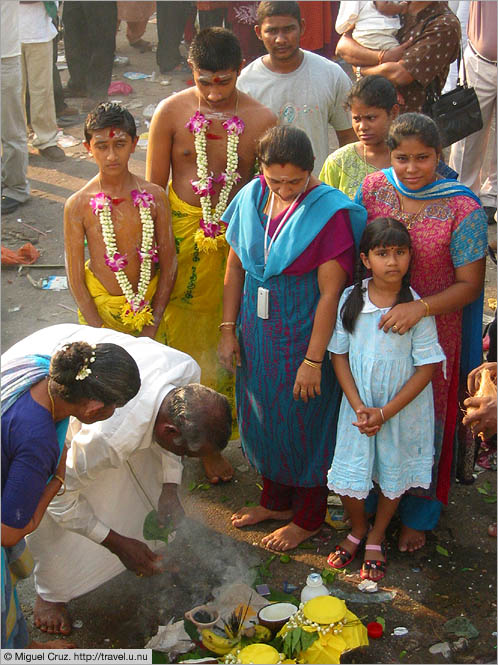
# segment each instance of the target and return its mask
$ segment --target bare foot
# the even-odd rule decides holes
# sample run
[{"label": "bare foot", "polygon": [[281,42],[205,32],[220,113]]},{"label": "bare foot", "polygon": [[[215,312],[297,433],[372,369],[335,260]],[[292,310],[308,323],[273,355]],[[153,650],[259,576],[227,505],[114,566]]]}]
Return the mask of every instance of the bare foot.
[{"label": "bare foot", "polygon": [[420,531],[409,527],[405,525],[402,525],[398,543],[399,552],[413,552],[422,548],[425,544],[426,540],[425,531]]},{"label": "bare foot", "polygon": [[256,506],[244,507],[232,515],[231,519],[232,525],[238,528],[245,526],[256,524],[269,519],[284,520],[290,519],[292,516],[292,510],[279,511],[275,510],[270,510],[260,505]]},{"label": "bare foot", "polygon": [[261,540],[262,544],[268,549],[279,551],[284,551],[296,548],[301,543],[319,532],[320,529],[309,531],[300,527],[293,522],[290,523],[276,530]]},{"label": "bare foot", "polygon": [[201,460],[203,464],[206,476],[209,482],[213,484],[216,484],[220,482],[227,482],[232,479],[234,470],[232,466],[228,460],[222,456],[221,452],[215,452],[215,453],[202,457]]},{"label": "bare foot", "polygon": [[36,642],[34,641],[29,644],[28,648],[33,649],[73,649],[77,648],[75,644],[68,642],[64,640],[50,640],[52,641],[40,642]]},{"label": "bare foot", "polygon": [[72,627],[72,621],[69,612],[65,603],[58,603],[45,601],[38,594],[34,606],[34,625],[42,631],[51,634],[60,634],[67,635],[71,633]]}]

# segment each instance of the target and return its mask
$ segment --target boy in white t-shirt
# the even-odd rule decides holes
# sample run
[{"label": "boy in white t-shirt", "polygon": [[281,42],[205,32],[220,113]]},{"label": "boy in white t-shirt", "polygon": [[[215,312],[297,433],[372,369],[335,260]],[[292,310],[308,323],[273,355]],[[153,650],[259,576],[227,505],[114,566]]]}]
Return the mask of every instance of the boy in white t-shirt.
[{"label": "boy in white t-shirt", "polygon": [[382,2],[376,1],[369,1],[365,2],[349,0],[341,3],[336,22],[336,31],[340,34],[347,32],[353,28],[352,37],[358,43],[366,48],[377,50],[387,50],[397,47],[399,43],[395,36],[401,25],[399,17],[406,10],[407,2],[386,1]]}]

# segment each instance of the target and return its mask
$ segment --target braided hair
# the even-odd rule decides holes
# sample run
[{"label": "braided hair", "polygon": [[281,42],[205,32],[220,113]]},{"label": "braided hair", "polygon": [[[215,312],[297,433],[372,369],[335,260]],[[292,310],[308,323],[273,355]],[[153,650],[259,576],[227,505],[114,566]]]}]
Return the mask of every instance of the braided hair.
[{"label": "braided hair", "polygon": [[[406,247],[411,250],[411,238],[406,228],[401,222],[389,217],[378,217],[366,226],[360,241],[359,253],[367,256],[369,251],[379,247]],[[340,313],[344,329],[352,334],[354,330],[356,321],[363,308],[365,290],[362,284],[369,272],[359,255],[355,266],[354,285],[343,305]],[[410,270],[402,277],[402,284],[393,307],[398,304],[413,301],[413,296],[410,287]]]},{"label": "braided hair", "polygon": [[49,377],[54,394],[68,402],[77,403],[85,399],[92,399],[100,401],[106,406],[113,405],[119,407],[124,405],[138,393],[141,384],[138,366],[130,354],[120,346],[112,343],[104,343],[93,346],[85,342],[74,342],[66,345],[52,356],[49,371]]}]

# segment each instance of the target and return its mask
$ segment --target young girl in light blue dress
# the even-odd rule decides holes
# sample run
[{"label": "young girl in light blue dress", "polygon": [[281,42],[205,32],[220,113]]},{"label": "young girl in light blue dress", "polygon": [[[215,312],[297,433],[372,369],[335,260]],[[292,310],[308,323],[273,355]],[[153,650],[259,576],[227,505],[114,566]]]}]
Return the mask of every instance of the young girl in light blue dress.
[{"label": "young girl in light blue dress", "polygon": [[[402,223],[390,218],[377,218],[367,225],[361,240],[355,283],[344,292],[339,303],[336,326],[329,347],[335,372],[344,392],[340,410],[334,459],[328,475],[328,487],[338,494],[351,520],[351,532],[328,557],[328,563],[334,568],[342,568],[352,561],[361,544],[366,540],[364,561],[361,572],[362,579],[380,580],[385,575],[386,565],[384,542],[385,532],[404,492],[415,487],[429,488],[433,461],[434,413],[431,380],[436,364],[446,359],[438,342],[435,322],[433,316],[426,316],[408,331],[395,327],[386,332],[379,325],[380,319],[394,305],[420,298],[409,286],[411,247],[410,235]],[[369,532],[364,503],[375,482],[380,491],[374,527]]]}]

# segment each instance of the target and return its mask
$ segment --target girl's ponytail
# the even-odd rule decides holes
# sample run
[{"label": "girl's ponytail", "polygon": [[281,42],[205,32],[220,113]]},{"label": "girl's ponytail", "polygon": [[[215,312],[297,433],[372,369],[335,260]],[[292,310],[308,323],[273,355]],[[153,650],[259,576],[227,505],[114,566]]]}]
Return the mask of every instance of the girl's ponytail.
[{"label": "girl's ponytail", "polygon": [[359,256],[355,266],[355,271],[354,284],[353,288],[346,299],[340,312],[344,329],[351,334],[353,333],[356,321],[363,308],[364,302],[362,282],[365,277],[367,272]]}]

